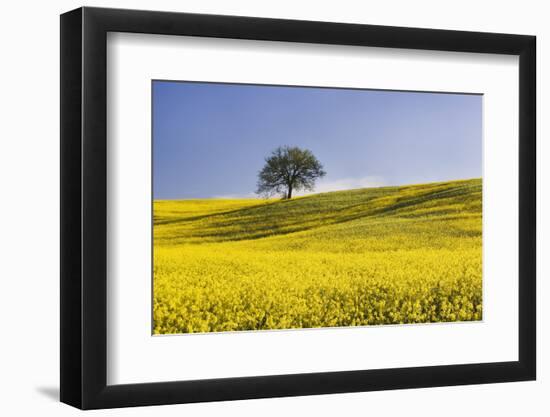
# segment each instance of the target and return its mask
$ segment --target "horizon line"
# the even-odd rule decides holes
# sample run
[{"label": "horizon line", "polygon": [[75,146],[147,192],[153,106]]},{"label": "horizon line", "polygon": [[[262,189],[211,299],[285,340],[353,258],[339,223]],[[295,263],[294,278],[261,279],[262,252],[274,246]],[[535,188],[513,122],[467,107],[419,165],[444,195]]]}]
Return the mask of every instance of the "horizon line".
[{"label": "horizon line", "polygon": [[[454,179],[430,181],[421,183],[409,183],[363,187],[353,188],[342,190],[327,191],[298,196],[291,198],[291,200],[295,199],[304,198],[326,194],[359,190],[376,189],[415,186],[422,185],[439,184],[451,182],[469,181],[476,180],[483,180],[483,176],[475,177]],[[267,198],[259,197],[211,197],[179,198],[164,198],[158,199],[152,198],[152,201],[176,201],[211,200],[258,200],[262,201],[275,200],[285,200],[279,197],[271,197]]]}]

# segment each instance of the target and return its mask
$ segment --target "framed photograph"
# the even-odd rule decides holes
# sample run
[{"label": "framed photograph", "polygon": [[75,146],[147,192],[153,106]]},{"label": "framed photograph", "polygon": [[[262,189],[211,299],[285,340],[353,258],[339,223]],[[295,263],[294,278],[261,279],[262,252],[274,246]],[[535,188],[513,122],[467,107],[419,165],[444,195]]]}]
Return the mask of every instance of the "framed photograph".
[{"label": "framed photograph", "polygon": [[93,8],[82,8],[61,15],[61,402],[88,409],[534,380],[536,373],[535,37],[531,36],[227,16]]}]

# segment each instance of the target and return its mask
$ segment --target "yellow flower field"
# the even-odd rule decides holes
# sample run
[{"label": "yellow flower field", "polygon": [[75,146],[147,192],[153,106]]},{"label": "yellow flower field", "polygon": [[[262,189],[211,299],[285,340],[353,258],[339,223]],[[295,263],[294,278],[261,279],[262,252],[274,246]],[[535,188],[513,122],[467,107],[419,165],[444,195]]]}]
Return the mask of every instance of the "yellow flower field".
[{"label": "yellow flower field", "polygon": [[200,200],[154,201],[154,334],[161,334],[415,323],[482,320],[482,184],[480,179],[439,183],[353,190],[319,194],[287,200],[244,199],[240,200],[210,199]]}]

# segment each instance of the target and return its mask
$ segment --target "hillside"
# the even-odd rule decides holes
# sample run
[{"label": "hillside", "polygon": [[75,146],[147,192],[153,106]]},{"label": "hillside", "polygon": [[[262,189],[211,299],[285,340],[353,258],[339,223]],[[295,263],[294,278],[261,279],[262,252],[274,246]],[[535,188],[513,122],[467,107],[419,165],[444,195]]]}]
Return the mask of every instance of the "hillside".
[{"label": "hillside", "polygon": [[288,200],[241,199],[154,201],[154,265],[155,333],[167,333],[284,328],[468,320],[481,319],[481,239],[482,187],[479,179],[404,186],[361,189],[320,194]]}]

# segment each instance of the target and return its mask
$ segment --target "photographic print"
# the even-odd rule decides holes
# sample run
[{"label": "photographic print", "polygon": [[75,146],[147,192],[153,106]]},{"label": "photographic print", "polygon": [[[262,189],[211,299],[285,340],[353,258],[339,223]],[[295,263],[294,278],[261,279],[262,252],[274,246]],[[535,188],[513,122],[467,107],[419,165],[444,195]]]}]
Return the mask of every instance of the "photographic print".
[{"label": "photographic print", "polygon": [[153,80],[152,84],[153,192],[153,335],[170,334],[477,321],[482,319],[482,95],[472,94]]}]

